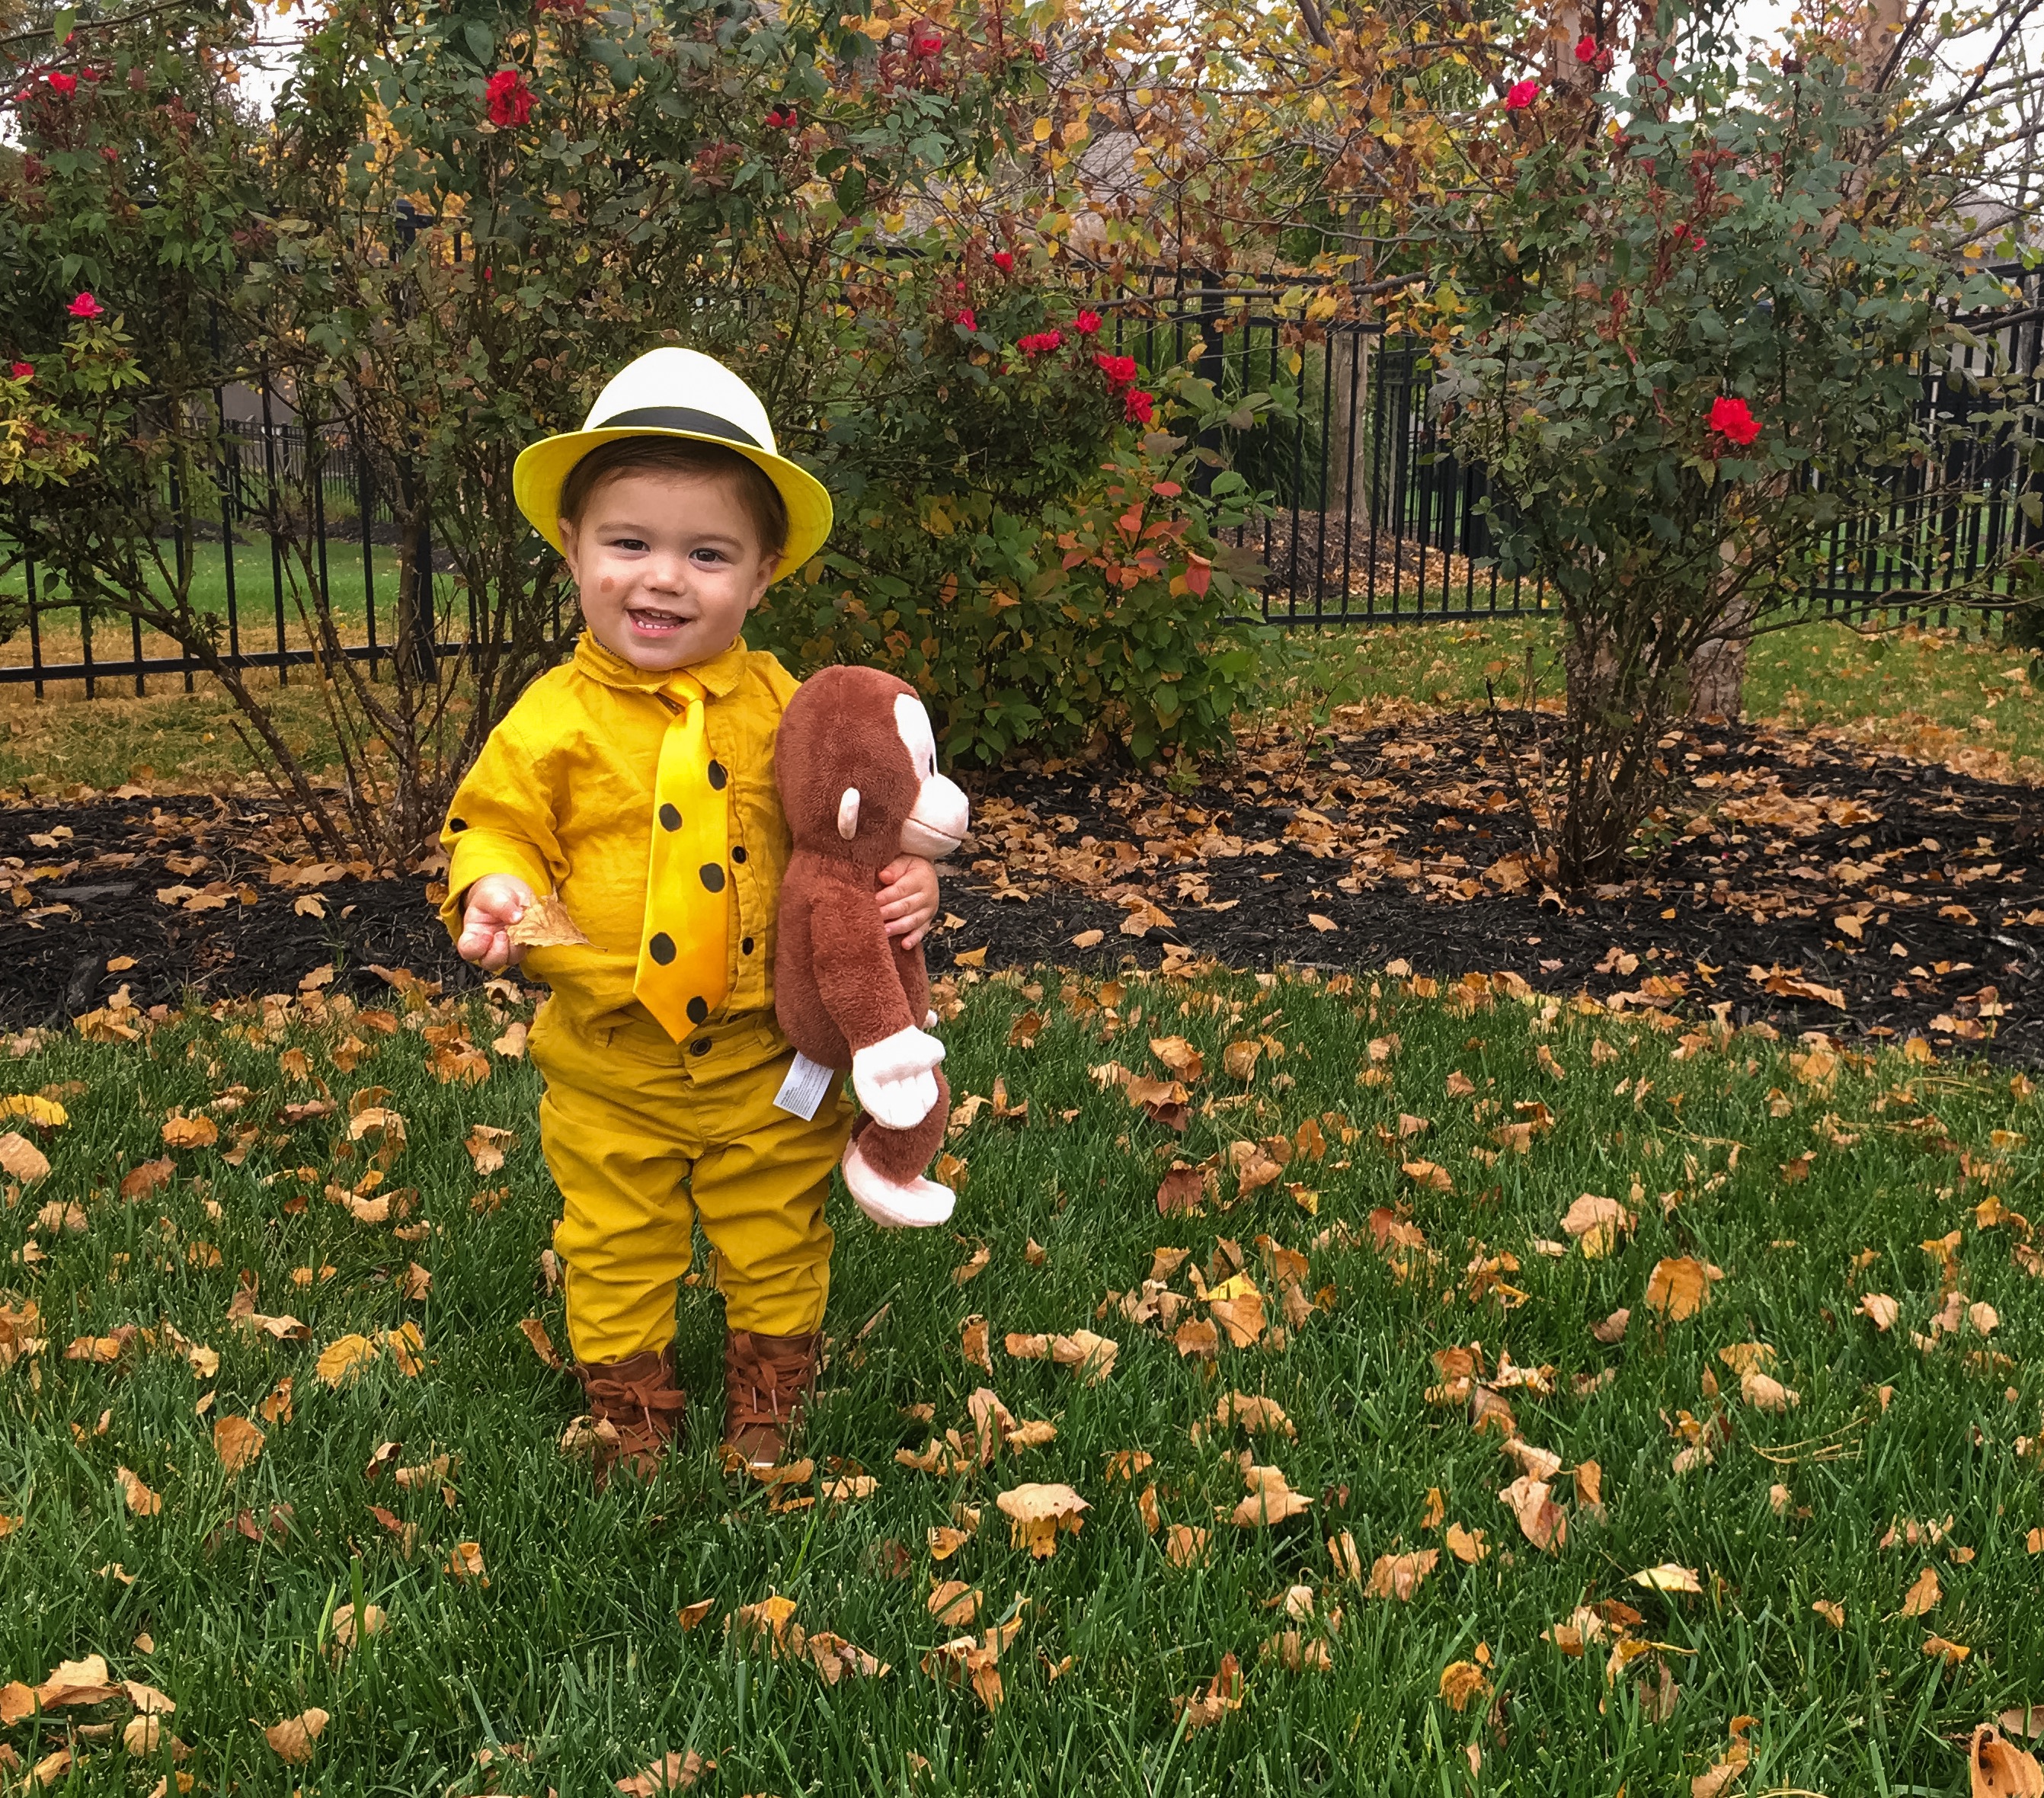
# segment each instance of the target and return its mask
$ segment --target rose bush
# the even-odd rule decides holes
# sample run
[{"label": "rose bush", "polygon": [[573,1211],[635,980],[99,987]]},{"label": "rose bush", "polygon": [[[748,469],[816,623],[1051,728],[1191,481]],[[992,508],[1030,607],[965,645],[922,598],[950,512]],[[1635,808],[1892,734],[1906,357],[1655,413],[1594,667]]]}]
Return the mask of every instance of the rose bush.
[{"label": "rose bush", "polygon": [[[1813,36],[1780,67],[1742,57],[1699,16],[1674,38],[1580,39],[1572,60],[1587,80],[1510,86],[1461,141],[1454,168],[1416,192],[1408,213],[1438,285],[1413,316],[1435,338],[1435,397],[1453,451],[1486,472],[1492,528],[1505,571],[1542,580],[1562,615],[1567,701],[1558,802],[1534,808],[1556,878],[1572,885],[1613,878],[1625,868],[1638,829],[1673,778],[1660,746],[1669,720],[1688,707],[1735,713],[1739,659],[1747,636],[1804,617],[1810,582],[1848,536],[1862,556],[1918,556],[1915,520],[1893,506],[1893,471],[1914,463],[1927,507],[1938,508],[1946,426],[1922,417],[1923,368],[1970,340],[1962,314],[2004,302],[2005,290],[1958,254],[1969,166],[1916,72],[1891,66],[1878,92],[1854,43]],[[1992,376],[1977,383],[1970,430],[2007,426],[2027,454],[2027,425],[1997,403]],[[1947,594],[1991,597],[2009,571],[1991,559]],[[1623,94],[1596,90],[1614,48],[1640,62]]]},{"label": "rose bush", "polygon": [[[1162,480],[1170,453],[1140,448],[1158,404],[1132,369],[1110,381],[1092,363],[1098,313],[1076,313],[1055,261],[1057,181],[1032,202],[995,194],[986,175],[1016,156],[1045,89],[1049,15],[1023,19],[969,0],[909,20],[728,0],[676,0],[655,20],[555,0],[536,10],[394,15],[363,0],[337,0],[306,33],[271,127],[238,111],[219,71],[246,52],[252,17],[192,6],[93,29],[97,83],[33,81],[12,105],[24,153],[0,162],[0,269],[21,302],[0,348],[36,371],[1,387],[0,464],[0,573],[26,548],[64,591],[180,641],[235,693],[317,834],[395,857],[430,837],[461,768],[574,621],[559,569],[510,508],[510,466],[524,443],[578,423],[609,372],[656,341],[685,341],[730,360],[759,388],[786,447],[830,484],[846,524],[801,594],[838,617],[916,614],[913,633],[873,632],[875,656],[934,670],[949,730],[968,755],[1066,731],[1057,694],[1114,690],[1094,710],[1139,750],[1220,740],[1242,645],[1216,644],[1213,674],[1187,684],[1227,579],[1206,580],[1207,502],[1181,496],[1170,526],[1112,571],[1041,555],[1046,532],[1087,532],[1128,457]],[[282,569],[348,770],[339,808],[297,766],[257,693],[228,665],[174,545],[219,511],[220,388],[267,375],[309,437],[303,474],[254,479],[244,497],[282,548]],[[316,528],[322,446],[344,440],[378,469],[399,529],[397,629],[380,677],[349,654],[361,627],[333,607]],[[1099,674],[1100,643],[1032,630],[1028,662],[1001,675],[1003,711],[982,727],[962,703],[987,620],[939,597],[1016,584],[1015,545],[1028,547],[1026,605],[1146,618],[1150,644],[1120,674]],[[809,624],[781,637],[817,655],[868,652],[866,632]],[[81,52],[44,41],[36,54],[70,75]],[[921,525],[940,517],[972,524],[942,540]]]}]

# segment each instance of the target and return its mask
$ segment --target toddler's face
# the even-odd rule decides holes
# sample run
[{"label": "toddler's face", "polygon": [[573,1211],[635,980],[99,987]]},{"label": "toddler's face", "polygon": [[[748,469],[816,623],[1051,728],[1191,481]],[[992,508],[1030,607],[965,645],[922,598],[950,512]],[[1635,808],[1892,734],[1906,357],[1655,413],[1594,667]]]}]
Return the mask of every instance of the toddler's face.
[{"label": "toddler's face", "polygon": [[753,526],[730,480],[669,471],[628,471],[597,485],[577,524],[561,521],[564,554],[578,586],[584,619],[598,642],[632,667],[648,670],[677,670],[707,659],[728,647],[771,579],[775,559],[763,555]]}]

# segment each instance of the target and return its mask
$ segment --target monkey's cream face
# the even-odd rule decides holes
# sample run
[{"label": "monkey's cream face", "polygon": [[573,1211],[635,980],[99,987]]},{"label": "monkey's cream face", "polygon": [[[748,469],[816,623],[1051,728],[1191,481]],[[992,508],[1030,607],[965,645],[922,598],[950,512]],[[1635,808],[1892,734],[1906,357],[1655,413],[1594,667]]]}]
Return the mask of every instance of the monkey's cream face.
[{"label": "monkey's cream face", "polygon": [[897,728],[920,784],[916,800],[901,831],[901,851],[936,861],[958,848],[970,828],[970,803],[966,794],[953,781],[937,773],[933,730],[924,705],[913,695],[903,693],[895,698],[894,713]]},{"label": "monkey's cream face", "polygon": [[[936,772],[935,737],[926,710],[913,694],[897,694],[893,703],[893,724],[917,784],[916,798],[900,832],[900,852],[938,861],[959,847],[970,828],[970,801],[955,782]],[[841,838],[849,842],[858,835],[863,797],[857,786],[847,786],[840,795],[836,826]]]}]

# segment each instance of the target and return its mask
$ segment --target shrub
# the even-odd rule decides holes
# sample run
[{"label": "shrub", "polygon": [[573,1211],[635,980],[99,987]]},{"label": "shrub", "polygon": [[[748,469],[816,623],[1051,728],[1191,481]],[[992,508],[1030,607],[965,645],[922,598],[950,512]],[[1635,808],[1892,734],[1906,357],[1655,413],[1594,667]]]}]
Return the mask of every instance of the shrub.
[{"label": "shrub", "polygon": [[[1238,623],[1244,571],[1219,536],[1254,510],[1246,482],[1227,471],[1212,475],[1204,497],[1192,490],[1208,454],[1161,427],[1160,402],[1199,429],[1223,409],[1207,382],[1174,377],[1165,402],[1136,384],[1134,366],[1101,354],[1066,301],[1029,292],[971,305],[970,282],[942,286],[938,318],[883,336],[900,379],[873,385],[889,397],[882,417],[833,418],[823,465],[840,502],[832,543],[799,574],[770,592],[753,634],[799,667],[852,661],[887,667],[922,690],[952,759],[989,763],[1019,748],[1064,755],[1118,740],[1138,759],[1221,748],[1256,664],[1253,636]],[[931,477],[914,488],[886,478],[896,465],[927,468]],[[958,445],[947,459],[931,440]],[[1004,336],[996,321],[1030,328]]]}]

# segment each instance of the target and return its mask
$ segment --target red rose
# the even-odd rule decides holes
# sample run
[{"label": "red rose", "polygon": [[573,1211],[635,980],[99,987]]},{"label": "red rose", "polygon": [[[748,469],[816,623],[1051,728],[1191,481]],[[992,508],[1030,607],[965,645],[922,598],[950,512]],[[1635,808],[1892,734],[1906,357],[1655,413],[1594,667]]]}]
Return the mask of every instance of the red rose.
[{"label": "red rose", "polygon": [[1712,402],[1708,417],[1709,428],[1742,448],[1751,444],[1760,433],[1762,424],[1751,413],[1745,400],[1721,395]]},{"label": "red rose", "polygon": [[964,307],[958,309],[952,316],[952,322],[968,332],[975,332],[978,328],[975,314],[972,308]]},{"label": "red rose", "polygon": [[1043,332],[1024,336],[1019,340],[1017,347],[1026,355],[1033,356],[1054,352],[1060,347],[1063,340],[1062,332],[1055,328]]},{"label": "red rose", "polygon": [[1155,396],[1151,393],[1139,389],[1132,389],[1124,395],[1124,417],[1126,421],[1147,425],[1152,422]]},{"label": "red rose", "polygon": [[78,85],[78,77],[62,72],[52,72],[46,76],[47,84],[52,90],[57,94],[67,96],[74,93]]},{"label": "red rose", "polygon": [[1596,61],[1598,48],[1594,37],[1586,35],[1579,39],[1575,47],[1574,54],[1577,62],[1582,64],[1593,64]]},{"label": "red rose", "polygon": [[12,363],[10,371],[10,378],[17,382],[26,382],[33,378],[34,372],[33,366],[28,362],[17,360]]},{"label": "red rose", "polygon": [[1136,376],[1136,366],[1133,357],[1099,353],[1095,355],[1096,363],[1112,386],[1118,390],[1132,386]]},{"label": "red rose", "polygon": [[91,67],[85,67],[79,71],[80,79],[88,83],[96,83],[102,79],[102,72]]},{"label": "red rose", "polygon": [[90,291],[80,291],[66,309],[71,317],[86,321],[94,320],[102,316],[106,309]]},{"label": "red rose", "polygon": [[993,254],[991,259],[994,266],[1004,273],[1012,272],[1014,264],[1014,259],[1011,252],[999,250]]},{"label": "red rose", "polygon": [[1537,80],[1526,79],[1514,84],[1508,90],[1504,102],[1508,109],[1518,110],[1527,109],[1531,106],[1539,90],[1539,84]]},{"label": "red rose", "polygon": [[486,86],[486,96],[490,122],[501,128],[515,127],[529,121],[535,98],[521,72],[506,67],[492,76]]},{"label": "red rose", "polygon": [[1074,330],[1082,336],[1092,336],[1098,333],[1101,328],[1102,321],[1100,315],[1096,312],[1088,309],[1082,309],[1078,314],[1074,322]]},{"label": "red rose", "polygon": [[920,58],[934,58],[941,52],[943,40],[939,36],[932,34],[918,35],[912,40],[911,47],[913,53]]}]

